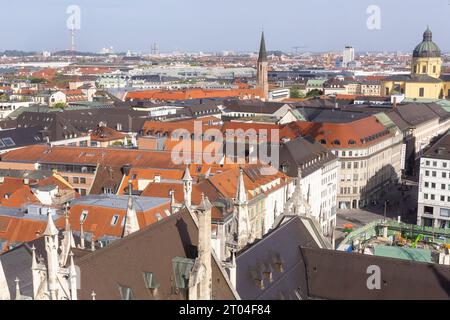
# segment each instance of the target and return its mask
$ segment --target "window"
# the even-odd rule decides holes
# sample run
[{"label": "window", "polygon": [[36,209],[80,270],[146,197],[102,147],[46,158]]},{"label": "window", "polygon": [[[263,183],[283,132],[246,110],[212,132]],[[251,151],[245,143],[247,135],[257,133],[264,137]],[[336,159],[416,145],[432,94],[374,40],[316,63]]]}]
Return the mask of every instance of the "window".
[{"label": "window", "polygon": [[441,184],[441,189],[444,190],[446,189],[446,185],[445,184]]},{"label": "window", "polygon": [[440,216],[445,217],[450,217],[450,209],[442,208],[440,210]]},{"label": "window", "polygon": [[431,200],[435,200],[435,195],[433,194],[431,194],[430,197]]},{"label": "window", "polygon": [[80,189],[80,195],[85,196],[87,193],[86,189]]},{"label": "window", "polygon": [[112,188],[104,187],[103,190],[104,194],[112,194]]},{"label": "window", "polygon": [[424,199],[428,199],[428,194],[426,192],[424,195]]},{"label": "window", "polygon": [[433,161],[433,166],[436,167],[437,167],[437,161]]},{"label": "window", "polygon": [[10,147],[15,145],[14,141],[9,137],[2,139],[3,143],[7,146]]},{"label": "window", "polygon": [[427,68],[426,67],[424,64],[422,67],[422,73],[426,73]]},{"label": "window", "polygon": [[347,162],[347,169],[351,169],[351,162]]},{"label": "window", "polygon": [[425,176],[429,176],[429,171],[427,169],[425,172]]},{"label": "window", "polygon": [[88,211],[87,210],[83,210],[80,216],[80,221],[81,223],[85,222],[85,219],[86,221],[88,215]]},{"label": "window", "polygon": [[427,187],[429,187],[429,182],[425,182],[424,186]]},{"label": "window", "polygon": [[131,288],[119,285],[119,290],[123,301],[124,300],[134,300],[134,296]]},{"label": "window", "polygon": [[447,162],[443,162],[442,164],[444,168],[447,168]]},{"label": "window", "polygon": [[442,178],[446,178],[447,175],[446,172],[442,172]]},{"label": "window", "polygon": [[355,162],[353,163],[354,169],[358,169],[359,165],[358,162]]},{"label": "window", "polygon": [[79,178],[77,177],[73,177],[73,183],[74,183],[78,184],[79,182]]},{"label": "window", "polygon": [[432,177],[436,177],[437,175],[436,176],[436,171],[432,171]]},{"label": "window", "polygon": [[440,196],[440,201],[445,201],[445,196],[440,195],[442,196]]},{"label": "window", "polygon": [[80,183],[82,184],[86,184],[86,178],[81,177],[80,179]]},{"label": "window", "polygon": [[117,223],[119,219],[119,215],[114,215],[112,218],[111,222],[111,226],[115,226]]},{"label": "window", "polygon": [[424,213],[427,214],[433,214],[433,207],[428,206],[424,206]]},{"label": "window", "polygon": [[430,165],[430,161],[426,161],[426,166],[429,166]]},{"label": "window", "polygon": [[436,65],[433,65],[433,73],[437,73],[436,72],[437,68],[436,70]]},{"label": "window", "polygon": [[419,95],[420,97],[424,97],[424,88],[419,88]]},{"label": "window", "polygon": [[341,169],[345,169],[345,162],[341,162]]},{"label": "window", "polygon": [[436,188],[436,183],[431,183],[431,188],[434,188],[432,189]]}]

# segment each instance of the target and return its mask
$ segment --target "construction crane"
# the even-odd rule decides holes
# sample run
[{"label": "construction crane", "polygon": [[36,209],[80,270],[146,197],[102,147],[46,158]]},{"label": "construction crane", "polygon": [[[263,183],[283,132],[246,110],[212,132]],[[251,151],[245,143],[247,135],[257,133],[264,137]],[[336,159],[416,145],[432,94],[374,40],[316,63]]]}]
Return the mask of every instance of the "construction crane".
[{"label": "construction crane", "polygon": [[299,49],[309,48],[306,46],[295,46],[291,48],[295,50],[295,54],[297,55],[299,51]]}]

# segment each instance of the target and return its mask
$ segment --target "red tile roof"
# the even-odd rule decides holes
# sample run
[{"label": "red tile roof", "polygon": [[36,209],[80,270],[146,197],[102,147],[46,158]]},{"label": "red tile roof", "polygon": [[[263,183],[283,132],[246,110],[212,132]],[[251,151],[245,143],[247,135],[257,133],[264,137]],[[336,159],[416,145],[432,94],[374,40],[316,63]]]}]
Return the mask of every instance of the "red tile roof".
[{"label": "red tile roof", "polygon": [[240,89],[218,90],[189,89],[191,90],[178,90],[174,91],[162,90],[151,90],[128,92],[126,95],[126,100],[158,100],[163,101],[165,100],[170,101],[194,99],[209,98],[221,98],[232,97],[249,98],[262,97],[262,93],[260,89]]},{"label": "red tile roof", "polygon": [[391,135],[391,133],[379,122],[377,118],[372,116],[347,123],[324,123],[299,121],[290,123],[285,126],[285,128],[290,130],[290,132],[296,132],[302,136],[311,136],[316,141],[329,148],[333,148],[337,149],[342,148],[358,148],[370,145],[380,141]]}]

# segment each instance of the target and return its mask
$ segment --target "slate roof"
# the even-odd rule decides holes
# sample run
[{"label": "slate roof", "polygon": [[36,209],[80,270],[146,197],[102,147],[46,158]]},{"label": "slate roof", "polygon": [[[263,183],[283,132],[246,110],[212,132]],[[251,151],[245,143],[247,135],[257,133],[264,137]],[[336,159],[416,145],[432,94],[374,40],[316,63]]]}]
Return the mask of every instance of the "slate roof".
[{"label": "slate roof", "polygon": [[[280,165],[288,164],[288,169],[285,173],[291,177],[297,177],[298,173],[297,168],[301,166],[306,166],[301,172],[303,176],[307,176],[327,164],[337,159],[336,156],[323,146],[313,141],[299,137],[282,145],[280,149]],[[314,160],[315,160],[313,164],[307,166],[305,165]]]},{"label": "slate roof", "polygon": [[[403,299],[448,300],[450,296],[450,267],[443,265],[411,261],[399,259],[339,251],[334,251],[314,248],[302,247],[301,251],[306,267],[308,282],[308,294],[311,298],[328,299],[367,299],[380,300]],[[378,266],[381,271],[381,290],[369,290],[367,284],[369,275],[368,266]]]},{"label": "slate roof", "polygon": [[[112,299],[121,299],[119,285],[131,288],[135,299],[182,300],[186,298],[186,290],[176,288],[174,277],[173,258],[181,258],[194,259],[197,255],[198,229],[190,213],[185,209],[180,212],[158,222],[115,242],[104,248],[96,251],[85,256],[75,262],[81,269],[81,288],[78,293],[80,299],[91,299],[91,293],[94,289],[97,300]],[[219,266],[213,254],[212,263],[212,291],[213,299],[235,299],[235,295],[231,289],[223,271]],[[156,295],[152,295],[146,287],[143,272],[152,272],[159,285]]]},{"label": "slate roof", "polygon": [[[267,234],[260,240],[252,245],[247,249],[238,253],[236,257],[236,279],[237,291],[243,300],[281,300],[279,299],[296,300],[300,298],[307,298],[307,275],[299,248],[302,246],[318,248],[318,246],[300,218],[296,216],[289,219],[280,226]],[[264,275],[271,273],[272,282]],[[262,289],[257,280],[262,280],[264,284]],[[282,269],[277,265],[281,261]]]}]

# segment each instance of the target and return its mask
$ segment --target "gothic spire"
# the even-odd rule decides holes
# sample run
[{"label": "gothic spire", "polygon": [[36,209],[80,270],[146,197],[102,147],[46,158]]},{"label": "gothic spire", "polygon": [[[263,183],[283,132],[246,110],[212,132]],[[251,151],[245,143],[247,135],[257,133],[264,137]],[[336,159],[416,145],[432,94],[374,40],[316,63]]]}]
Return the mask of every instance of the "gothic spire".
[{"label": "gothic spire", "polygon": [[58,235],[58,230],[55,225],[52,216],[52,215],[49,211],[48,216],[48,220],[46,228],[44,232],[44,235],[49,236],[53,236]]},{"label": "gothic spire", "polygon": [[240,204],[248,202],[247,201],[247,196],[245,187],[244,182],[243,174],[243,170],[244,169],[240,168],[238,182],[237,190],[236,195],[236,203]]},{"label": "gothic spire", "polygon": [[266,48],[265,44],[264,31],[262,31],[260,44],[260,48],[259,53],[258,62],[266,62],[268,61],[267,56]]},{"label": "gothic spire", "polygon": [[124,237],[134,232],[139,230],[139,225],[137,217],[137,214],[134,206],[134,202],[132,196],[131,191],[132,187],[130,179],[129,188],[129,196],[128,201],[127,210],[125,218],[125,224],[123,234]]},{"label": "gothic spire", "polygon": [[192,181],[192,178],[189,171],[189,167],[187,166],[186,165],[185,171],[183,177],[183,181]]}]

